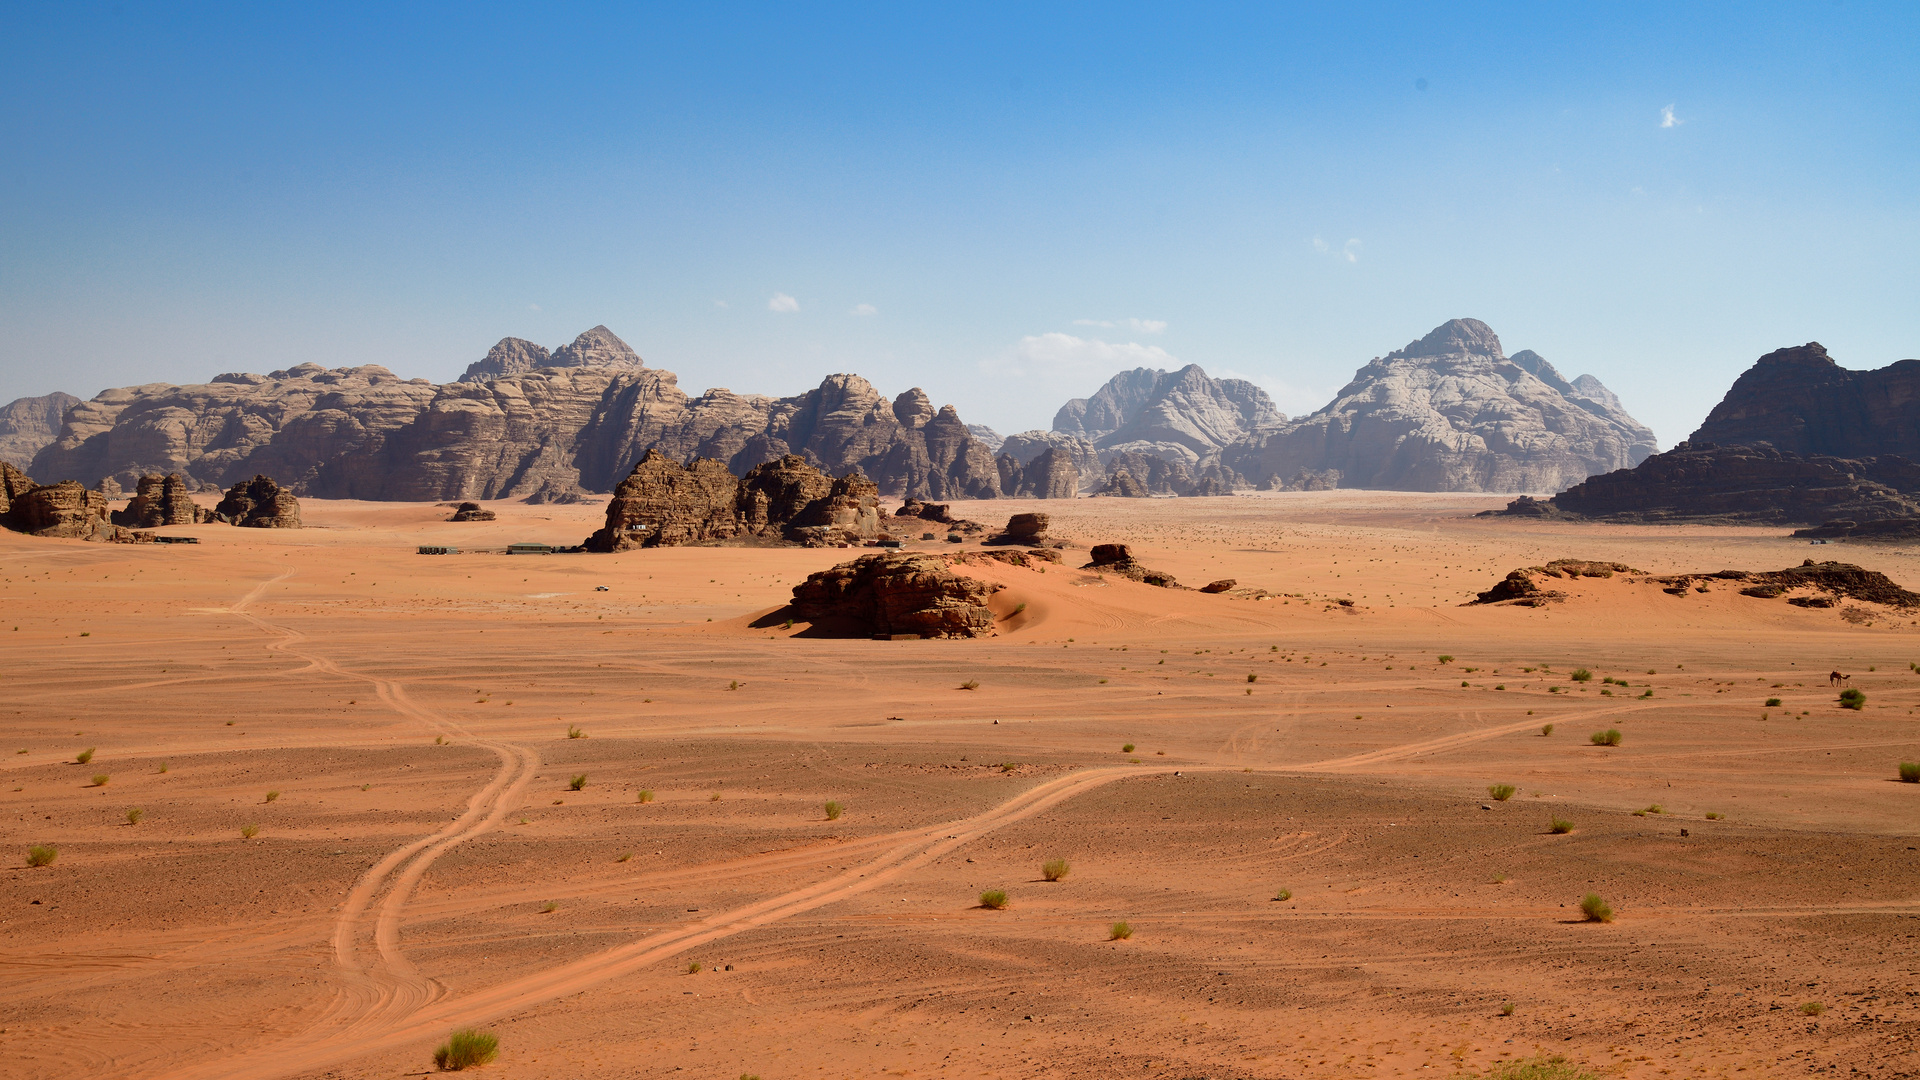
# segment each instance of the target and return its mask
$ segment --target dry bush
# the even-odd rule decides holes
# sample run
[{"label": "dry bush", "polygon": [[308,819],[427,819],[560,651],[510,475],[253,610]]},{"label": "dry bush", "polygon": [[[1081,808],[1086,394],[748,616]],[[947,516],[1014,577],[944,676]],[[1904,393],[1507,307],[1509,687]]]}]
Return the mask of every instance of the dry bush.
[{"label": "dry bush", "polygon": [[642,804],[654,802],[654,792],[650,789],[640,789],[637,794],[637,801]]},{"label": "dry bush", "polygon": [[244,839],[251,839],[257,836],[259,832],[259,828],[258,824],[248,823],[241,826],[240,833]]},{"label": "dry bush", "polygon": [[444,1071],[456,1071],[493,1062],[498,1056],[498,1038],[491,1033],[469,1028],[454,1031],[446,1042],[436,1049],[433,1056],[436,1067]]},{"label": "dry bush", "polygon": [[1130,939],[1134,931],[1129,923],[1123,920],[1112,923],[1109,933],[1109,940],[1115,941]]},{"label": "dry bush", "polygon": [[1516,786],[1509,784],[1495,784],[1488,787],[1488,793],[1494,800],[1503,802],[1509,800],[1517,791]]},{"label": "dry bush", "polygon": [[1005,890],[993,889],[984,891],[980,894],[979,901],[981,907],[993,910],[1001,910],[1008,906],[1008,897]]},{"label": "dry bush", "polygon": [[1550,832],[1554,834],[1570,834],[1574,829],[1573,823],[1566,819],[1555,817],[1550,819]]},{"label": "dry bush", "polygon": [[827,820],[836,820],[840,818],[844,810],[843,805],[837,801],[829,800],[824,805],[824,809]]},{"label": "dry bush", "polygon": [[56,859],[58,854],[57,848],[52,845],[33,845],[28,848],[26,856],[26,862],[29,867],[43,867],[51,865]]},{"label": "dry bush", "polygon": [[127,809],[125,813],[125,819],[129,825],[137,825],[144,815],[144,809],[137,807]]},{"label": "dry bush", "polygon": [[1920,762],[1909,762],[1903,761],[1898,764],[1898,774],[1900,781],[1908,783],[1920,783]]},{"label": "dry bush", "polygon": [[1045,862],[1042,868],[1043,878],[1050,882],[1058,882],[1070,873],[1070,864],[1063,858],[1054,858]]},{"label": "dry bush", "polygon": [[1604,731],[1595,732],[1590,735],[1590,741],[1593,745],[1611,747],[1620,745],[1622,738],[1621,732],[1617,729],[1608,729]]},{"label": "dry bush", "polygon": [[584,731],[581,727],[576,725],[569,725],[565,736],[569,739],[579,739],[587,737]]},{"label": "dry bush", "polygon": [[95,755],[95,748],[89,748],[75,755],[77,763],[84,765],[89,764]]},{"label": "dry bush", "polygon": [[574,791],[579,791],[583,789],[587,780],[586,774],[576,774],[570,779],[569,784],[570,789]]},{"label": "dry bush", "polygon": [[1614,911],[1606,901],[1596,893],[1589,893],[1583,899],[1580,906],[1588,921],[1603,922],[1612,922],[1614,917]]}]

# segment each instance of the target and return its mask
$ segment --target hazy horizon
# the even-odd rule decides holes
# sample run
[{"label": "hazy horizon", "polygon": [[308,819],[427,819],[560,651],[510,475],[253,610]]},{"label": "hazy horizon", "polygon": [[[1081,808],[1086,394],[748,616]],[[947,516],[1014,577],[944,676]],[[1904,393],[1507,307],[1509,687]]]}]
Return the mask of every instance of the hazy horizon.
[{"label": "hazy horizon", "polygon": [[1568,376],[1594,374],[1669,446],[1689,434],[1739,373],[1768,350],[1819,340],[1847,368],[1876,368],[1920,353],[1920,314],[1909,299],[1920,262],[1920,15],[1901,5],[1553,10],[1487,5],[1465,14],[1420,8],[1171,11],[1146,7],[768,10],[465,7],[283,11],[234,6],[168,13],[135,5],[14,10],[0,48],[7,156],[0,175],[0,398],[155,382],[199,383],[223,371],[379,363],[406,377],[452,380],[504,335],[556,346],[603,322],[693,393],[712,386],[784,396],[854,371],[891,396],[911,386],[1002,432],[1049,426],[1054,410],[1125,368],[1190,364],[1262,384],[1289,415],[1318,409],[1362,365],[1459,316],[1487,321],[1510,352],[1534,349]]}]

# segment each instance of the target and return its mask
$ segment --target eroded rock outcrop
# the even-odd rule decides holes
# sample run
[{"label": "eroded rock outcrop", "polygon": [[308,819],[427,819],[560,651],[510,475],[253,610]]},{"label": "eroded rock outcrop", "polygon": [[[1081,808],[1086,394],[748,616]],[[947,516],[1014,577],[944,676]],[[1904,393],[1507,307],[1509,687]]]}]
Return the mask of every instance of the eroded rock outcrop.
[{"label": "eroded rock outcrop", "polygon": [[485,509],[477,503],[471,502],[462,502],[456,507],[455,511],[447,520],[451,522],[468,522],[491,521],[496,520],[497,514],[493,511]]},{"label": "eroded rock outcrop", "polygon": [[1920,462],[1920,360],[1906,359],[1876,370],[1857,371],[1841,368],[1818,341],[1765,354],[1740,376],[1688,441],[1705,444],[1770,446],[1785,453],[1856,459],[1895,455]]},{"label": "eroded rock outcrop", "polygon": [[1080,487],[1080,475],[1071,452],[1061,447],[1051,445],[1023,466],[1013,455],[1003,453],[996,458],[1002,494],[1008,497],[1048,499],[1067,499],[1076,497]]},{"label": "eroded rock outcrop", "polygon": [[1568,593],[1550,588],[1551,579],[1612,578],[1620,574],[1628,584],[1658,586],[1664,593],[1679,598],[1711,592],[1716,585],[1736,588],[1741,596],[1765,600],[1782,599],[1796,607],[1831,608],[1844,598],[1907,610],[1920,607],[1920,594],[1903,588],[1881,573],[1843,562],[1805,560],[1800,566],[1778,571],[1727,570],[1654,576],[1619,563],[1563,559],[1541,566],[1517,569],[1467,605],[1543,606],[1568,600]]},{"label": "eroded rock outcrop", "polygon": [[657,450],[649,450],[620,484],[607,508],[607,524],[584,542],[589,551],[605,552],[713,541],[760,539],[820,543],[848,543],[876,537],[879,532],[878,498],[872,482],[855,472],[835,480],[792,454],[750,470],[745,477],[735,477],[721,462],[700,458],[685,466]]},{"label": "eroded rock outcrop", "polygon": [[1129,544],[1098,544],[1091,549],[1091,561],[1084,565],[1082,569],[1118,576],[1151,585],[1169,588],[1182,588],[1172,575],[1145,567],[1134,559]]},{"label": "eroded rock outcrop", "polygon": [[1174,371],[1140,368],[1115,375],[1090,398],[1070,400],[1055,416],[1053,431],[1089,440],[1100,452],[1103,464],[1114,451],[1146,454],[1194,467],[1204,457],[1246,437],[1282,426],[1287,418],[1275,408],[1264,390],[1245,380],[1212,378],[1197,364]]},{"label": "eroded rock outcrop", "polygon": [[87,488],[78,481],[68,480],[50,485],[33,485],[12,495],[0,524],[10,529],[42,537],[86,539],[114,528],[109,520],[109,500],[105,494]]},{"label": "eroded rock outcrop", "polygon": [[30,462],[45,447],[58,437],[67,410],[80,403],[80,399],[68,394],[56,392],[48,395],[20,398],[0,408],[0,460]]},{"label": "eroded rock outcrop", "polygon": [[272,479],[264,475],[256,475],[250,480],[234,484],[214,510],[214,518],[236,526],[252,528],[301,528],[302,524],[298,500],[292,493],[283,489]]},{"label": "eroded rock outcrop", "polygon": [[8,461],[0,459],[0,517],[8,513],[15,499],[37,486],[32,478]]},{"label": "eroded rock outcrop", "polygon": [[980,637],[991,632],[994,620],[987,599],[1001,587],[954,574],[944,560],[932,555],[891,553],[868,555],[813,574],[793,589],[793,617],[813,624],[813,632],[828,636],[890,637],[908,635],[930,638]]},{"label": "eroded rock outcrop", "polygon": [[183,477],[176,473],[164,476],[150,475],[141,477],[134,496],[125,508],[111,513],[112,524],[132,528],[147,529],[175,525],[191,525],[214,520],[214,512],[199,506],[191,497],[192,491]]},{"label": "eroded rock outcrop", "polygon": [[1540,579],[1569,579],[1585,577],[1609,578],[1617,574],[1641,574],[1623,563],[1562,559],[1544,565],[1513,570],[1492,588],[1479,594],[1467,606],[1504,604],[1516,606],[1538,607],[1565,600],[1566,592],[1543,587]]}]

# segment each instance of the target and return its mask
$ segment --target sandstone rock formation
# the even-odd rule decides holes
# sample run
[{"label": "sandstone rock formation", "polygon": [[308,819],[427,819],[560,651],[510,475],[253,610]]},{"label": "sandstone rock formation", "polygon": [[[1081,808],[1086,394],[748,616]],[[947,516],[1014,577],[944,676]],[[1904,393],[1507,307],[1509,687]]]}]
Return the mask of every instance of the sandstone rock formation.
[{"label": "sandstone rock formation", "polygon": [[967,428],[970,434],[985,447],[991,453],[997,454],[1006,440],[991,426],[976,424],[967,424]]},{"label": "sandstone rock formation", "polygon": [[112,524],[131,528],[149,529],[165,526],[202,523],[213,520],[213,512],[199,506],[193,500],[187,483],[179,474],[149,475],[140,478],[135,495],[126,508],[111,513]]},{"label": "sandstone rock formation", "polygon": [[1041,452],[1024,466],[1012,455],[1003,453],[996,458],[1001,494],[1010,497],[1024,497],[1044,499],[1069,499],[1077,496],[1080,485],[1080,476],[1071,452],[1061,447],[1051,446]]},{"label": "sandstone rock formation", "polygon": [[[1763,446],[1716,446],[1689,442],[1634,467],[1596,476],[1555,496],[1550,502],[1557,512],[1604,520],[1660,522],[1702,521],[1778,524],[1813,524],[1842,518],[1863,521],[1920,516],[1920,465],[1893,455],[1864,459],[1847,459],[1789,453]],[[1509,507],[1517,515],[1538,516],[1538,506]]]},{"label": "sandstone rock formation", "polygon": [[0,460],[30,462],[40,451],[58,437],[66,411],[81,400],[65,393],[56,392],[42,396],[20,398],[0,408]]},{"label": "sandstone rock formation", "polygon": [[10,529],[44,537],[87,539],[102,531],[114,528],[108,520],[108,497],[101,492],[90,490],[77,481],[67,480],[51,485],[35,485],[11,495],[9,505],[0,523]]},{"label": "sandstone rock formation", "polygon": [[[1018,469],[1024,469],[1037,458],[1049,450],[1056,450],[1068,456],[1083,488],[1098,482],[1106,473],[1099,450],[1091,441],[1078,435],[1049,431],[1032,430],[1005,437],[997,451],[996,461],[1009,458]],[[1011,496],[1017,493],[1006,486],[1006,469],[1002,467],[1002,493]]]},{"label": "sandstone rock formation", "polygon": [[1920,360],[1906,359],[1876,370],[1854,371],[1841,368],[1817,341],[1765,354],[1737,380],[1688,441],[1726,445],[1770,446],[1784,453],[1866,459],[1893,454],[1920,463]]},{"label": "sandstone rock formation", "polygon": [[1003,542],[1009,544],[1032,546],[1039,546],[1047,543],[1050,519],[1046,513],[1029,512],[1013,514],[1009,519],[1003,535]]},{"label": "sandstone rock formation", "polygon": [[1617,409],[1617,403],[1589,376],[1570,384],[1534,353],[1507,358],[1494,331],[1476,319],[1451,320],[1405,348],[1368,363],[1328,406],[1281,429],[1241,439],[1220,452],[1220,464],[1264,487],[1303,488],[1330,486],[1430,491],[1557,491],[1597,473],[1637,465],[1656,449],[1650,432]]},{"label": "sandstone rock formation", "polygon": [[1220,465],[1216,456],[1200,463],[1198,477],[1183,461],[1167,459],[1138,451],[1114,451],[1108,458],[1106,482],[1097,489],[1094,494],[1125,497],[1227,495],[1235,488],[1248,486],[1243,478]]},{"label": "sandstone rock formation", "polygon": [[1904,589],[1883,574],[1848,563],[1804,561],[1800,566],[1778,571],[1761,572],[1733,570],[1653,576],[1620,563],[1562,559],[1540,566],[1519,569],[1466,605],[1542,606],[1567,600],[1566,592],[1542,587],[1541,579],[1609,578],[1626,574],[1628,583],[1659,586],[1668,595],[1680,597],[1709,592],[1715,584],[1738,586],[1739,595],[1760,599],[1786,599],[1789,604],[1804,607],[1833,607],[1840,598],[1881,604],[1905,610],[1920,607],[1920,594]]},{"label": "sandstone rock formation", "polygon": [[1567,594],[1561,591],[1542,588],[1538,579],[1567,579],[1583,577],[1611,578],[1615,573],[1630,574],[1642,573],[1622,563],[1561,559],[1544,565],[1513,570],[1491,589],[1480,593],[1467,606],[1504,604],[1514,606],[1539,607],[1564,600]]},{"label": "sandstone rock formation", "polygon": [[1196,364],[1172,372],[1143,368],[1116,374],[1090,398],[1070,400],[1054,417],[1054,432],[1084,438],[1099,450],[1104,463],[1110,453],[1130,451],[1180,462],[1191,468],[1206,456],[1244,438],[1282,426],[1286,420],[1259,386],[1239,379],[1212,379]]},{"label": "sandstone rock formation", "polygon": [[1099,544],[1091,549],[1091,561],[1081,568],[1105,574],[1111,574],[1147,584],[1170,588],[1181,588],[1172,575],[1147,568],[1135,560],[1128,544]]},{"label": "sandstone rock formation", "polygon": [[0,460],[0,516],[6,515],[10,510],[13,502],[20,496],[25,494],[37,485],[30,477],[6,460]]},{"label": "sandstone rock formation", "polygon": [[943,559],[930,555],[889,553],[868,555],[814,574],[793,589],[793,617],[813,624],[813,632],[830,636],[918,636],[928,638],[978,637],[992,632],[993,618],[987,599],[1001,587],[954,574]]},{"label": "sandstone rock formation", "polygon": [[478,503],[470,502],[461,502],[455,511],[447,520],[453,522],[496,521],[497,516],[495,512],[481,507]]},{"label": "sandstone rock formation", "polygon": [[764,464],[737,478],[720,461],[697,459],[685,467],[658,450],[649,450],[617,489],[607,509],[607,524],[584,542],[589,551],[606,552],[711,541],[761,539],[819,543],[847,543],[879,535],[878,497],[872,482],[854,472],[835,480],[793,454]]},{"label": "sandstone rock formation", "polygon": [[254,528],[302,528],[299,503],[291,493],[280,488],[276,482],[264,475],[256,475],[250,480],[235,483],[214,510],[214,518],[236,526]]}]

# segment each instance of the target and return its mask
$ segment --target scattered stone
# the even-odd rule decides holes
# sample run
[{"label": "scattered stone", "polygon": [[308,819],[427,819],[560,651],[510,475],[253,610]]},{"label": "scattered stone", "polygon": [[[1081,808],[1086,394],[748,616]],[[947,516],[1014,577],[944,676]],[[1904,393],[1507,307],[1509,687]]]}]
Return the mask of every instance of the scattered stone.
[{"label": "scattered stone", "polygon": [[813,624],[812,631],[826,636],[889,637],[911,633],[926,638],[980,637],[992,632],[993,617],[986,600],[1001,587],[954,574],[942,558],[925,554],[870,554],[811,575],[793,590],[793,618]]}]

